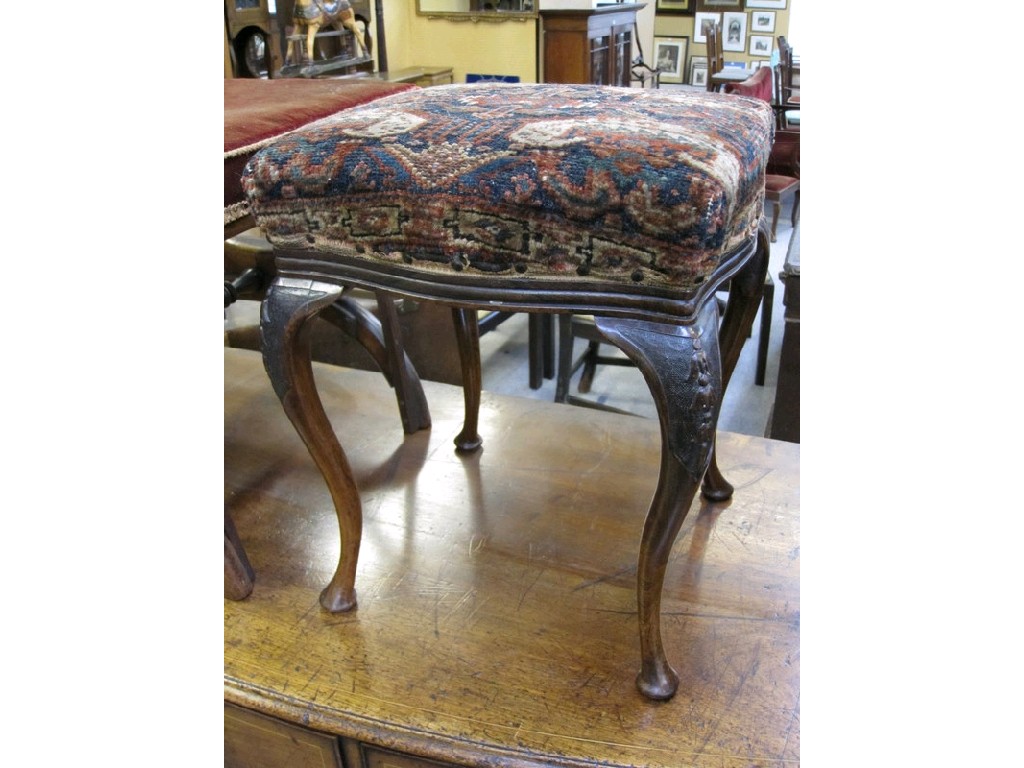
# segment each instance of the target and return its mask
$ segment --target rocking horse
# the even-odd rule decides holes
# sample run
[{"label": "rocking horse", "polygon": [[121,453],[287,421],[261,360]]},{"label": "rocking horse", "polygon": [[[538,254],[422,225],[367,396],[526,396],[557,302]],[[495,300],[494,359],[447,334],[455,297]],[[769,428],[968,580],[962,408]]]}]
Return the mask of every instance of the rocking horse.
[{"label": "rocking horse", "polygon": [[[306,27],[306,61],[312,64],[314,40],[321,27],[334,26],[340,33],[342,26],[352,33],[364,56],[370,56],[364,37],[357,24],[355,14],[348,0],[296,0],[293,16],[296,34],[301,27]],[[294,39],[288,39],[286,61],[294,63]]]}]

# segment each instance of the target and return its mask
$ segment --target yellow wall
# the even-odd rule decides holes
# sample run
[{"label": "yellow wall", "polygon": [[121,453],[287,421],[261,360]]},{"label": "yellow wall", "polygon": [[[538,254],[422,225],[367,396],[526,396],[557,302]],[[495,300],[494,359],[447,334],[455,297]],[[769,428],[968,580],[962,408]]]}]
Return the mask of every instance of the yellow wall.
[{"label": "yellow wall", "polygon": [[454,22],[441,19],[430,19],[416,14],[416,0],[394,0],[385,4],[384,13],[388,69],[393,70],[414,66],[452,66],[454,83],[463,83],[467,73],[490,75],[518,75],[523,82],[536,82],[537,65],[536,20],[498,22]]}]

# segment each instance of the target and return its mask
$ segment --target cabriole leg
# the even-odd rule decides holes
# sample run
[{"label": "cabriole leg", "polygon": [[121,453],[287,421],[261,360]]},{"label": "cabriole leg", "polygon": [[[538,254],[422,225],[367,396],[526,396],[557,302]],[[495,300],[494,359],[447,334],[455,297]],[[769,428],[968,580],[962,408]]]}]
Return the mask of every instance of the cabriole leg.
[{"label": "cabriole leg", "polygon": [[478,433],[478,423],[482,384],[482,375],[479,345],[479,328],[476,310],[461,308],[453,308],[452,313],[460,359],[465,409],[463,429],[455,439],[456,450],[460,452],[471,452],[476,450],[482,445],[482,439]]},{"label": "cabriole leg", "polygon": [[320,605],[332,612],[348,611],[356,606],[356,597],[354,583],[361,536],[361,505],[358,492],[350,467],[324,410],[315,385],[310,357],[309,320],[341,296],[342,288],[330,284],[279,277],[272,283],[261,309],[261,335],[264,365],[286,413],[302,439],[323,476],[332,496],[339,522],[341,541],[341,555],[334,577],[320,595]]},{"label": "cabriole leg", "polygon": [[644,695],[653,699],[670,699],[678,688],[678,676],[668,663],[663,646],[660,628],[661,594],[670,551],[710,460],[721,397],[721,367],[718,343],[718,306],[712,297],[700,311],[694,323],[686,326],[672,326],[636,320],[595,318],[599,329],[636,363],[647,381],[657,406],[662,434],[662,458],[659,482],[644,524],[639,554],[637,587],[641,660],[637,686]]}]

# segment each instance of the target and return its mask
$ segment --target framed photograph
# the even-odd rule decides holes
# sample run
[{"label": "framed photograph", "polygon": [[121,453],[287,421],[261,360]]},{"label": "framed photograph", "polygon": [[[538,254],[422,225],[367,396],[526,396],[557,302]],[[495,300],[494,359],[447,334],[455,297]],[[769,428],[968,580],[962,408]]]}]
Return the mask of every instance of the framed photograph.
[{"label": "framed photograph", "polygon": [[698,0],[698,6],[700,11],[727,8],[736,8],[738,9],[742,7],[742,0]]},{"label": "framed photograph", "polygon": [[743,12],[727,12],[723,14],[722,29],[722,51],[745,52],[746,48],[746,40],[747,14]]},{"label": "framed photograph", "polygon": [[776,12],[772,11],[758,10],[750,12],[750,29],[751,33],[773,33],[775,30]]},{"label": "framed photograph", "polygon": [[687,59],[689,37],[663,36],[654,36],[654,66],[661,72],[660,81],[664,83],[675,83],[682,84],[684,80],[684,70]]},{"label": "framed photograph", "polygon": [[705,62],[705,66],[695,66],[691,67],[690,80],[690,85],[702,88],[707,88],[708,68]]},{"label": "framed photograph", "polygon": [[706,29],[706,25],[720,23],[722,14],[713,12],[696,12],[694,19],[694,32],[693,43],[707,44]]},{"label": "framed photograph", "polygon": [[657,0],[656,9],[657,13],[668,14],[689,15],[693,15],[697,0]]},{"label": "framed photograph", "polygon": [[774,36],[750,35],[749,48],[748,54],[752,56],[770,57],[774,46]]},{"label": "framed photograph", "polygon": [[745,0],[745,9],[769,9],[784,10],[787,6],[787,0]]}]

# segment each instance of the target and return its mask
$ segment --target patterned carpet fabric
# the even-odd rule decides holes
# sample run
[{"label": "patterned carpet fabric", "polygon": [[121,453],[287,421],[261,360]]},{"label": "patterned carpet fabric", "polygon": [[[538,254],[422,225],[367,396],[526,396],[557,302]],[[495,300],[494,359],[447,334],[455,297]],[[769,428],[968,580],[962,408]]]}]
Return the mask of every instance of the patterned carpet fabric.
[{"label": "patterned carpet fabric", "polygon": [[292,78],[267,80],[260,79],[224,78],[224,92],[225,224],[244,215],[248,209],[241,185],[241,174],[247,162],[259,149],[288,132],[338,111],[358,106],[378,98],[414,88],[412,84],[395,84],[374,80],[313,80]]},{"label": "patterned carpet fabric", "polygon": [[771,106],[755,99],[699,92],[677,92],[581,85],[476,84],[443,86],[404,92],[331,116],[275,141],[251,158],[242,182],[257,220],[275,245],[316,249],[319,259],[335,252],[435,271],[454,270],[469,275],[555,278],[571,282],[615,281],[688,289],[704,280],[724,256],[754,235],[762,213],[765,167],[774,136]]}]

